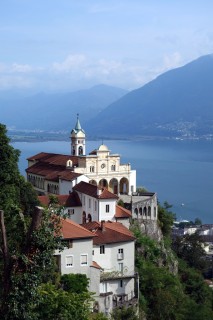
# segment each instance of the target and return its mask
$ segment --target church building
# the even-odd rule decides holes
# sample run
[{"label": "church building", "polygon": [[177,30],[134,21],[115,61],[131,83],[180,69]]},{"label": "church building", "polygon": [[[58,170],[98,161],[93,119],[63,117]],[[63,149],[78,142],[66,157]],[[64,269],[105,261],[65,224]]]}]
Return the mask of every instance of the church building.
[{"label": "church building", "polygon": [[106,145],[102,144],[96,149],[86,155],[86,138],[85,131],[82,129],[78,115],[75,127],[71,132],[71,155],[66,155],[42,152],[27,159],[28,161],[28,168],[26,169],[28,181],[32,183],[35,189],[39,195],[54,194],[67,194],[72,191],[72,188],[81,181],[88,182],[101,188],[105,188],[117,195],[130,195],[136,191],[136,171],[131,169],[130,163],[125,164],[121,164],[120,154],[112,154]]}]

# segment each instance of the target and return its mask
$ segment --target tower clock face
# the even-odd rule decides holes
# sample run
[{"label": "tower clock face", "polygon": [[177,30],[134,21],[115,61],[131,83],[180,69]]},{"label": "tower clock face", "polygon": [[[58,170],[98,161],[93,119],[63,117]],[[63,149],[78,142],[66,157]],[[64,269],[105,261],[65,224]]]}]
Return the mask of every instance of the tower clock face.
[{"label": "tower clock face", "polygon": [[104,168],[105,168],[106,165],[103,163],[101,165],[102,170]]}]

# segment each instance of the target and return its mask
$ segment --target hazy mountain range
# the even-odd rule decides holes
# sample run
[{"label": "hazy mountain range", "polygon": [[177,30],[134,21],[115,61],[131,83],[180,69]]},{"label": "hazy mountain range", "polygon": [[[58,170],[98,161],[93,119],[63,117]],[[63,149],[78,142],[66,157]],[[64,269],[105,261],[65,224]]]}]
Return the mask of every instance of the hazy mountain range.
[{"label": "hazy mountain range", "polygon": [[174,69],[163,74],[139,89],[130,92],[113,103],[96,116],[92,121],[92,127],[90,121],[88,122],[87,131],[92,134],[112,136],[188,136],[213,134],[213,55],[208,55],[200,58],[180,68]]},{"label": "hazy mountain range", "polygon": [[128,92],[122,89],[103,85],[96,86],[90,89],[68,93],[52,94],[45,94],[43,93],[26,97],[16,95],[0,94],[0,108],[1,112],[0,121],[8,126],[13,126],[19,129],[70,130],[75,123],[76,119],[76,114],[79,113],[81,122],[87,134],[92,137],[113,137],[170,136],[190,137],[197,136],[208,136],[213,134],[213,55],[206,55],[180,68],[174,69],[163,74],[139,89]]},{"label": "hazy mountain range", "polygon": [[79,113],[82,125],[87,121],[96,115],[110,104],[118,99],[122,96],[127,93],[127,91],[119,88],[105,85],[97,85],[90,89],[64,93],[57,93],[53,94],[41,93],[30,96],[25,96],[23,91],[21,95],[17,92],[0,92],[0,122],[6,124],[9,128],[13,127],[16,129],[28,129],[32,130],[36,129],[47,130],[71,130],[76,121],[76,114]]}]

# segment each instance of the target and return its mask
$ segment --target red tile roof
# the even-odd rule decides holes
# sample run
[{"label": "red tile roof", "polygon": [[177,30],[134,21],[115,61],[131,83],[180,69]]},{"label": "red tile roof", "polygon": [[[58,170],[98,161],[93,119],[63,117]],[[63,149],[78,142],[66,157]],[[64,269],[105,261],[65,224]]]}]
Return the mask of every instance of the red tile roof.
[{"label": "red tile roof", "polygon": [[62,233],[63,239],[75,239],[90,238],[95,237],[95,234],[84,228],[75,222],[68,219],[62,219]]},{"label": "red tile roof", "polygon": [[[76,192],[72,192],[71,194],[67,195],[54,195],[58,200],[59,205],[66,207],[77,207],[82,205],[78,195]],[[48,206],[50,201],[49,196],[38,196],[38,198],[41,204],[45,206]]]},{"label": "red tile roof", "polygon": [[103,269],[102,268],[97,262],[93,261],[92,262],[92,267],[99,269]]},{"label": "red tile roof", "polygon": [[118,205],[116,205],[116,213],[114,217],[117,218],[130,218],[132,216],[131,211],[128,210]]},{"label": "red tile roof", "polygon": [[55,181],[59,182],[59,179],[60,177],[65,180],[70,181],[74,180],[82,174],[76,173],[74,172],[69,169],[66,169],[66,167],[62,167],[58,165],[54,165],[54,166],[47,163],[42,163],[38,162],[31,166],[26,169],[26,172],[29,174],[33,174],[45,177],[45,179],[51,181]]},{"label": "red tile roof", "polygon": [[97,237],[93,239],[93,241],[94,245],[98,245],[105,244],[123,242],[133,241],[136,239],[135,238],[131,231],[124,226],[120,223],[116,222],[91,222],[93,223],[83,224],[82,226],[87,229],[94,232],[94,233]]},{"label": "red tile roof", "polygon": [[76,156],[66,155],[50,153],[41,152],[41,153],[35,155],[28,158],[26,159],[29,161],[36,161],[41,163],[45,163],[53,165],[58,165],[66,167],[66,164],[68,160],[71,160],[73,164],[74,167],[74,165],[77,166],[78,164],[78,157]]},{"label": "red tile roof", "polygon": [[95,198],[100,199],[118,199],[118,196],[112,193],[106,189],[100,190],[100,194],[98,195],[99,188],[96,186],[89,183],[87,183],[83,181],[77,184],[77,185],[73,187],[73,190],[83,193]]}]

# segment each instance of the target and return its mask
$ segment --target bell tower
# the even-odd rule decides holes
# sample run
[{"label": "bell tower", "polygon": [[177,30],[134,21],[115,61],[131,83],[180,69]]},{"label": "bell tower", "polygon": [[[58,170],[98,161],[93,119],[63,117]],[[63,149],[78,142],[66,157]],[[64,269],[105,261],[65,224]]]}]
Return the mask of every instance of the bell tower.
[{"label": "bell tower", "polygon": [[74,129],[72,129],[71,134],[71,155],[74,156],[82,156],[86,154],[85,147],[85,132],[81,127],[79,119],[79,114],[77,114],[77,121]]}]

